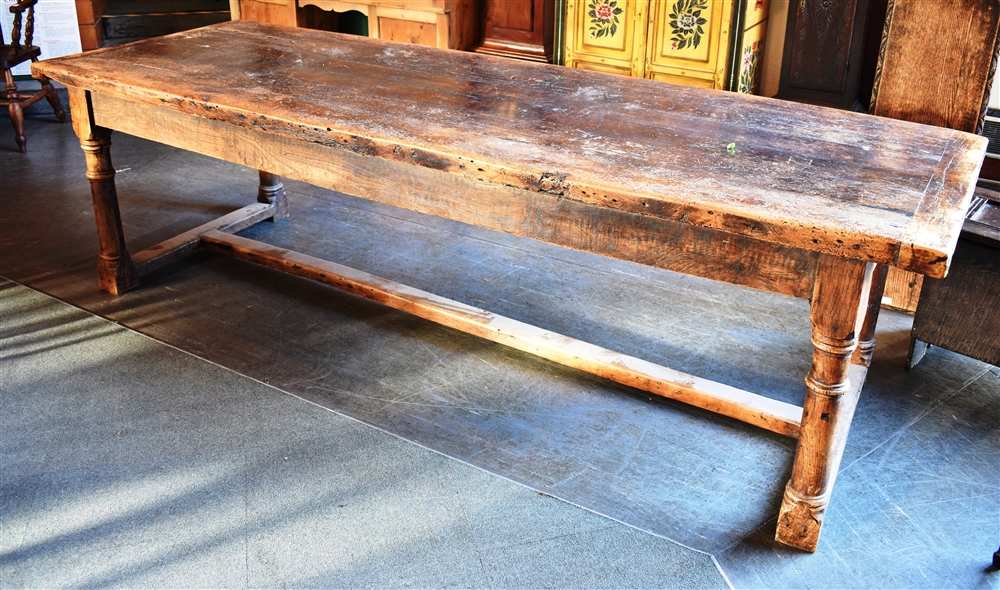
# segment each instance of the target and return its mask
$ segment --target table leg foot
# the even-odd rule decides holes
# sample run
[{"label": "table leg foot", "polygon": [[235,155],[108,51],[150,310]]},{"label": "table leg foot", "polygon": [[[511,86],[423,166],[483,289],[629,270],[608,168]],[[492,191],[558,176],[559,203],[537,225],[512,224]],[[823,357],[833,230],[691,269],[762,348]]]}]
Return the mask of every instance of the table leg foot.
[{"label": "table leg foot", "polygon": [[776,536],[776,540],[784,544],[810,552],[815,552],[829,499],[829,495],[819,496],[806,496],[795,491],[790,483],[786,486],[782,504],[779,514]]},{"label": "table leg foot", "polygon": [[289,217],[288,207],[283,184],[280,177],[274,174],[264,171],[259,171],[260,183],[258,189],[258,202],[272,205],[274,208],[274,214],[271,220],[276,221]]},{"label": "table leg foot", "polygon": [[127,256],[113,260],[100,259],[98,263],[98,286],[103,290],[115,295],[119,295],[138,287],[138,281],[133,262]]}]

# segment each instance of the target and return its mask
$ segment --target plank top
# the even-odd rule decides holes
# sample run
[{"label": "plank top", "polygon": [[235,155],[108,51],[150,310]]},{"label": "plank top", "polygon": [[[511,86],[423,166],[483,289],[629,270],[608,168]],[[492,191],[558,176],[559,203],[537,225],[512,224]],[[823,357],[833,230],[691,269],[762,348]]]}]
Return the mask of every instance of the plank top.
[{"label": "plank top", "polygon": [[478,181],[506,185],[832,254],[894,265],[938,278],[945,275],[985,152],[986,138],[956,131],[784,101],[325,32],[236,21],[79,55],[37,62],[32,69],[67,85],[376,157],[432,168]]}]

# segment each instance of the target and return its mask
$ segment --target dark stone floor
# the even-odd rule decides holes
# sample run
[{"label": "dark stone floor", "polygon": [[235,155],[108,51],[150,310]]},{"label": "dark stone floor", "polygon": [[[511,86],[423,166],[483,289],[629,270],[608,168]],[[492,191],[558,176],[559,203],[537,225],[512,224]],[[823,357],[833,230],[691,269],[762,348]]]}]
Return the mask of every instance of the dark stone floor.
[{"label": "dark stone floor", "polygon": [[[115,298],[95,288],[96,240],[81,152],[69,126],[30,118],[27,155],[16,154],[10,128],[0,129],[3,185],[0,208],[0,274],[206,360],[445,455],[713,557],[736,588],[959,588],[1000,587],[998,573],[986,571],[1000,536],[1000,369],[941,349],[933,349],[915,370],[904,370],[910,317],[884,312],[874,362],[856,416],[817,554],[805,554],[773,544],[774,519],[791,466],[795,442],[727,419],[662,400],[434,325],[309,282],[201,253],[148,279],[140,290]],[[562,249],[364,201],[289,181],[291,219],[246,230],[247,235],[346,265],[670,367],[800,405],[810,349],[806,302]],[[112,151],[129,247],[136,251],[254,200],[256,172],[118,134]]]}]

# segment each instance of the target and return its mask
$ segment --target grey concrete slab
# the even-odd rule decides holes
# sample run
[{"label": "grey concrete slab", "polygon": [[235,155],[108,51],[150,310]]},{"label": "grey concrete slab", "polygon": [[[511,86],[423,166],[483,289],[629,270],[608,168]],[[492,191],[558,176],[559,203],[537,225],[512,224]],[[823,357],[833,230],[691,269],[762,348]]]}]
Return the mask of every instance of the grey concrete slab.
[{"label": "grey concrete slab", "polygon": [[[657,587],[727,586],[711,558],[452,460],[180,352],[27,289],[0,280],[0,588],[103,587],[507,587],[511,585],[594,585],[602,587],[633,587],[636,579]],[[594,556],[593,547],[627,548],[629,555]],[[626,570],[616,564],[628,558],[647,565]],[[506,554],[531,555],[512,561]],[[583,535],[588,541],[561,542]],[[504,528],[494,526],[502,514]]]},{"label": "grey concrete slab", "polygon": [[17,549],[4,555],[4,587],[148,587],[187,586],[240,587],[245,584],[244,481],[236,456],[218,456],[213,459],[145,467],[135,465],[62,470],[38,475],[38,488],[31,507],[32,519]]},{"label": "grey concrete slab", "polygon": [[445,478],[445,459],[358,425],[337,437],[326,437],[305,443],[251,454],[251,460],[261,467],[253,469],[250,476],[254,489],[262,492],[249,495],[247,509],[253,520],[266,525],[250,535],[249,585],[257,587],[294,586],[376,587],[421,586],[487,586],[455,492]]}]

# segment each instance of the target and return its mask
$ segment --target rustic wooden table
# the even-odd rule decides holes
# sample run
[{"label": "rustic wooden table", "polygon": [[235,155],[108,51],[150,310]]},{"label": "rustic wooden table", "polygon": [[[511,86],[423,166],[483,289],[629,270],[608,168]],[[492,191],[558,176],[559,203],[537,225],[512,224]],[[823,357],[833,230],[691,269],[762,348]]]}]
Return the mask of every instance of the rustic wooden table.
[{"label": "rustic wooden table", "polygon": [[[798,439],[792,475],[781,507],[776,539],[813,552],[869,361],[885,272],[890,265],[936,277],[945,276],[985,151],[986,140],[967,133],[756,97],[301,29],[232,22],[110,49],[37,63],[34,70],[69,86],[73,124],[86,153],[101,248],[98,266],[99,287],[115,294],[133,289],[144,275],[199,246],[326,283],[464,331],[663,396],[676,399]],[[386,203],[565,246],[810,300],[814,351],[802,408],[661,367],[338,265],[232,235],[253,223],[288,216],[280,175]],[[262,170],[257,203],[131,256],[123,235],[110,155],[112,129]]]}]

